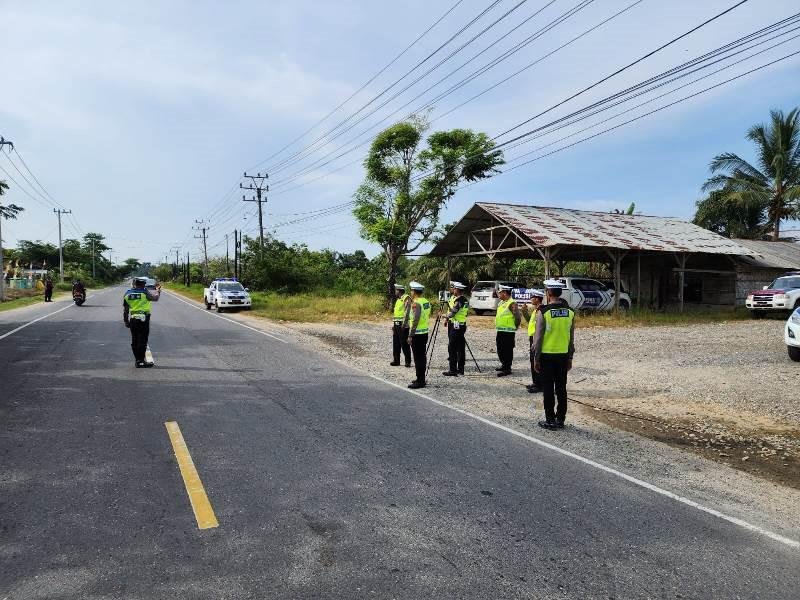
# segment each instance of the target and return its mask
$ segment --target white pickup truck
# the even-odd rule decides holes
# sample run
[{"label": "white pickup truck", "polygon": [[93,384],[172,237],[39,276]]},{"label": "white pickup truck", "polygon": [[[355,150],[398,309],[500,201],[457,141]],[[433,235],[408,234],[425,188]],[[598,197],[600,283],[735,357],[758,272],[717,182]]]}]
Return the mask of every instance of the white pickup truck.
[{"label": "white pickup truck", "polygon": [[752,291],[747,297],[745,304],[750,311],[753,318],[761,318],[768,312],[790,312],[800,307],[800,271],[786,273],[761,290]]},{"label": "white pickup truck", "polygon": [[[555,278],[564,283],[566,287],[562,293],[562,298],[566,300],[570,307],[576,310],[612,310],[614,306],[614,299],[615,291],[599,281],[584,277],[561,277]],[[514,289],[512,295],[519,302],[530,302],[530,290],[522,289]],[[631,297],[626,293],[621,291],[619,301],[620,310],[628,310],[631,306]]]},{"label": "white pickup truck", "polygon": [[204,289],[204,302],[207,310],[214,306],[217,312],[222,312],[225,308],[236,309],[252,309],[252,301],[248,290],[239,282],[234,278],[220,278],[213,280],[209,287]]}]

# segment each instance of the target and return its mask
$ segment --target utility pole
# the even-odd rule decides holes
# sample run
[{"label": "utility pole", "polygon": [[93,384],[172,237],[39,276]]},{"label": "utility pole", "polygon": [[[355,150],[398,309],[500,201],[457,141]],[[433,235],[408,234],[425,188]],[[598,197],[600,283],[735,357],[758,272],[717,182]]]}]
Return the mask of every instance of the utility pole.
[{"label": "utility pole", "polygon": [[186,261],[186,280],[185,284],[188,288],[191,284],[191,271],[190,254],[187,250]]},{"label": "utility pole", "polygon": [[267,202],[266,198],[262,199],[262,193],[269,191],[269,186],[264,184],[268,176],[266,173],[263,175],[259,173],[255,175],[249,175],[245,172],[242,178],[250,179],[250,184],[244,187],[240,182],[240,188],[256,192],[256,197],[248,199],[243,194],[243,201],[258,202],[259,229],[260,253],[263,257],[264,234],[263,229],[263,223],[262,204]]},{"label": "utility pole", "polygon": [[95,259],[95,240],[96,239],[92,238],[92,278],[94,279],[96,278]]},{"label": "utility pole", "polygon": [[234,229],[234,277],[239,279],[239,256],[238,252],[239,248],[238,235],[238,230]]},{"label": "utility pole", "polygon": [[[0,216],[0,302],[5,301],[5,281],[4,258],[2,240],[2,216]],[[14,148],[14,144],[0,136],[0,151],[4,145],[9,145],[11,150]]]},{"label": "utility pole", "polygon": [[60,280],[62,284],[64,282],[63,263],[63,253],[62,230],[62,214],[70,214],[72,210],[60,209],[55,209],[54,207],[53,212],[57,214],[58,218],[59,246],[59,262]]},{"label": "utility pole", "polygon": [[201,235],[193,237],[196,239],[203,239],[204,263],[204,278],[207,282],[209,276],[209,272],[207,250],[207,232],[209,228],[202,220],[195,220],[196,226],[192,227],[197,231],[201,231]]}]

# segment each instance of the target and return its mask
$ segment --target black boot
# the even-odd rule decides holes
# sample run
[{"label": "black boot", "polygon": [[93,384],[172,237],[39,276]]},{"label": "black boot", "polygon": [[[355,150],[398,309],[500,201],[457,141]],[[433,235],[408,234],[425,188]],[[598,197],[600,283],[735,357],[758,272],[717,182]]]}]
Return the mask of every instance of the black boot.
[{"label": "black boot", "polygon": [[555,420],[541,420],[537,422],[539,426],[546,429],[553,430],[557,429],[557,426]]},{"label": "black boot", "polygon": [[407,386],[410,389],[418,389],[426,387],[426,383],[415,380]]},{"label": "black boot", "polygon": [[448,371],[441,372],[443,376],[456,376],[459,374],[455,371],[448,370]]}]

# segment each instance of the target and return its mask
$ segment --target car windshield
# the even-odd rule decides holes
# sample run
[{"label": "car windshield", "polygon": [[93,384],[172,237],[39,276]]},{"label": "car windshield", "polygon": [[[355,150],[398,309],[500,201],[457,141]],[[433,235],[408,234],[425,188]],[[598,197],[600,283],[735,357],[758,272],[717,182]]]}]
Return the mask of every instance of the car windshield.
[{"label": "car windshield", "polygon": [[226,291],[230,292],[237,291],[243,291],[244,289],[240,282],[221,282],[217,284],[220,291]]},{"label": "car windshield", "polygon": [[522,283],[517,282],[503,281],[505,282],[500,282],[500,284],[505,286],[509,286],[515,289],[526,288],[526,286],[521,284]]},{"label": "car windshield", "polygon": [[472,290],[473,292],[488,291],[493,290],[495,286],[495,282],[491,281],[478,281]]},{"label": "car windshield", "polygon": [[775,280],[769,287],[769,289],[795,289],[800,288],[800,276],[790,276],[786,277],[780,277]]}]

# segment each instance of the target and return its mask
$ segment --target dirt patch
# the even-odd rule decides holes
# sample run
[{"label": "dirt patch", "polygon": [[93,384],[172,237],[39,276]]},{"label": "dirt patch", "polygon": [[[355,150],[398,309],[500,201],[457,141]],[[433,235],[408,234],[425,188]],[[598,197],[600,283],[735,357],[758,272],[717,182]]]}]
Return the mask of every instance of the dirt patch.
[{"label": "dirt patch", "polygon": [[341,350],[354,357],[361,357],[366,356],[366,353],[362,346],[362,343],[357,340],[355,340],[325,332],[317,332],[311,331],[310,334],[328,344]]},{"label": "dirt patch", "polygon": [[634,433],[696,454],[705,458],[795,489],[800,489],[800,430],[788,428],[731,429],[718,422],[698,427],[690,422],[680,421],[668,423],[647,417],[624,413],[574,400],[570,402],[578,405],[582,413],[615,428]]}]

